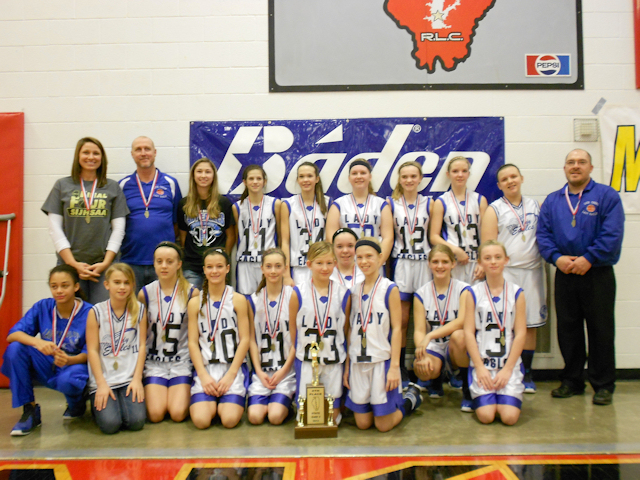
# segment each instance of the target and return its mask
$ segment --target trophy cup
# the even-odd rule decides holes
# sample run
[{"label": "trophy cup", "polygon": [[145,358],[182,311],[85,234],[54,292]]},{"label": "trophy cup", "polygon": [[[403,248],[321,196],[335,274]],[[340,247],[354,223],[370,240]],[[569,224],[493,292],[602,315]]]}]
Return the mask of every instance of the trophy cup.
[{"label": "trophy cup", "polygon": [[319,366],[317,358],[319,350],[318,343],[312,342],[310,349],[310,355],[312,359],[312,366],[313,378],[311,384],[307,384],[306,391],[306,398],[300,396],[298,400],[299,404],[299,419],[295,429],[295,439],[312,438],[333,438],[337,437],[338,427],[334,424],[333,417],[333,408],[334,398],[330,395],[325,398],[325,388],[319,381]]}]

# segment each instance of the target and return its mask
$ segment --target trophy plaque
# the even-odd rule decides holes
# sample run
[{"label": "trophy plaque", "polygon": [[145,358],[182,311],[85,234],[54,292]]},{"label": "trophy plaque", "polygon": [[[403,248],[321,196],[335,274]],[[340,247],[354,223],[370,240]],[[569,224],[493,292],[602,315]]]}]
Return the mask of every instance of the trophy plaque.
[{"label": "trophy plaque", "polygon": [[310,355],[312,359],[312,365],[313,379],[311,384],[307,384],[306,391],[306,398],[299,397],[298,401],[299,405],[299,419],[295,428],[295,439],[314,438],[333,438],[337,437],[338,428],[333,421],[333,408],[334,398],[330,395],[325,398],[325,388],[319,381],[319,365],[317,360],[319,349],[317,342],[313,342],[310,348]]}]

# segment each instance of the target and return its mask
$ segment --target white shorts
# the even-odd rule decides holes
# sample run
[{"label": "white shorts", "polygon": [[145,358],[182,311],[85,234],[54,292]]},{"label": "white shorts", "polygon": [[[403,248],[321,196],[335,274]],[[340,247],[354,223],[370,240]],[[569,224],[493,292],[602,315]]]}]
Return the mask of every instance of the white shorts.
[{"label": "white shorts", "polygon": [[426,349],[427,353],[440,359],[443,363],[443,367],[445,366],[445,362],[449,361],[449,356],[448,349],[449,341],[442,342],[438,342],[432,339],[429,343]]},{"label": "white shorts", "polygon": [[547,312],[544,277],[544,268],[542,265],[534,269],[526,269],[514,267],[505,267],[504,272],[504,276],[505,280],[510,281],[521,287],[524,293],[526,302],[527,324],[527,328],[533,328],[545,326],[547,318]]},{"label": "white shorts", "polygon": [[262,272],[260,268],[260,263],[240,262],[239,260],[236,267],[236,284],[237,286],[236,291],[244,295],[250,295],[256,292],[258,286],[262,278]]},{"label": "white shorts", "polygon": [[[472,367],[469,368],[469,388],[471,396],[474,401],[474,406],[476,409],[483,406],[499,404],[504,405],[511,405],[520,408],[522,403],[524,388],[523,380],[524,376],[524,366],[521,362],[514,367],[511,376],[507,384],[503,389],[496,391],[489,391],[485,390],[479,386],[477,380],[476,369]],[[500,370],[489,370],[491,375],[493,379]]]},{"label": "white shorts", "polygon": [[409,260],[400,258],[395,260],[394,281],[400,290],[401,301],[411,301],[415,292],[421,287],[430,281],[432,277],[427,260]]},{"label": "white shorts", "polygon": [[[277,384],[275,389],[271,390],[265,387],[255,373],[252,376],[251,384],[248,391],[248,407],[256,404],[267,405],[270,403],[279,403],[288,408],[291,404],[292,399],[296,391],[296,385],[295,370],[292,368],[286,376]],[[270,378],[276,372],[268,372],[267,374]]]},{"label": "white shorts", "polygon": [[476,267],[477,263],[476,261],[469,261],[466,265],[462,265],[458,264],[452,269],[451,276],[456,279],[467,283],[471,286],[479,282],[473,279],[475,267]]},{"label": "white shorts", "polygon": [[[334,408],[339,408],[343,391],[343,374],[344,372],[342,363],[327,365],[319,364],[319,381],[325,386],[325,396],[332,395],[334,399]],[[306,398],[306,392],[307,384],[311,384],[313,379],[312,368],[311,362],[303,362],[295,358],[295,370],[297,390],[296,397],[296,405],[298,400],[299,396]]]},{"label": "white shorts", "polygon": [[[238,371],[234,381],[226,394],[221,397],[210,396],[204,392],[200,380],[195,371],[193,381],[191,388],[191,404],[203,401],[211,401],[219,403],[236,403],[244,408],[249,379],[249,371],[245,362]],[[230,364],[221,364],[210,364],[206,366],[208,374],[217,382],[223,377],[230,368]]]},{"label": "white shorts", "polygon": [[388,392],[386,391],[387,373],[390,367],[390,360],[382,362],[370,363],[351,363],[349,373],[349,383],[350,387],[346,403],[347,408],[356,413],[367,413],[371,412],[377,417],[388,415],[403,407],[402,388],[401,382],[396,389]]},{"label": "white shorts", "polygon": [[149,384],[155,384],[167,387],[182,384],[191,384],[193,368],[190,360],[184,360],[176,362],[162,362],[151,360],[146,360],[145,363],[143,377],[143,383],[145,386]]},{"label": "white shorts", "polygon": [[307,266],[303,267],[293,267],[291,274],[295,285],[299,285],[307,280],[311,279],[311,270]]}]

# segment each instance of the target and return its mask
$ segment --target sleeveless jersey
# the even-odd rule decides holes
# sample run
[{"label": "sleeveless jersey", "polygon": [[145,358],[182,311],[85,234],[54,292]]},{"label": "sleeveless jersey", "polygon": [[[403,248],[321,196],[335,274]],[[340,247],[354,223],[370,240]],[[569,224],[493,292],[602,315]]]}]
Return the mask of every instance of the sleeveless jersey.
[{"label": "sleeveless jersey", "polygon": [[[403,197],[397,200],[389,196],[389,201],[392,210],[395,235],[393,249],[391,254],[393,258],[399,258],[411,260],[427,260],[430,249],[428,241],[428,233],[429,209],[431,198],[419,194],[415,204],[406,204],[406,210]],[[412,234],[412,225],[414,228]]]},{"label": "sleeveless jersey", "polygon": [[360,282],[364,281],[364,275],[355,263],[354,264],[353,273],[348,274],[344,275],[340,273],[337,265],[335,266],[333,271],[330,277],[330,279],[350,289],[355,285]]},{"label": "sleeveless jersey", "polygon": [[438,198],[442,203],[444,207],[443,222],[441,233],[442,238],[452,245],[462,247],[469,257],[469,261],[477,261],[477,251],[480,244],[480,203],[482,196],[475,192],[467,191],[469,204],[466,211],[467,217],[462,225],[460,214],[465,215],[465,205],[460,204],[451,190],[443,194]]},{"label": "sleeveless jersey", "polygon": [[[522,203],[518,206],[511,205],[505,197],[499,198],[490,205],[495,211],[498,221],[498,241],[504,245],[509,259],[509,267],[514,267],[531,269],[539,267],[543,262],[539,252],[536,238],[537,226],[540,208],[538,202],[534,199],[522,196]],[[525,232],[522,231],[520,222],[524,222]],[[522,220],[526,214],[526,220]],[[520,223],[516,217],[517,213]]]},{"label": "sleeveless jersey", "polygon": [[[100,361],[104,377],[110,388],[117,388],[127,385],[132,381],[139,353],[139,329],[140,321],[144,321],[144,306],[139,302],[139,313],[134,327],[133,318],[125,312],[122,317],[118,318],[110,311],[108,301],[95,304],[93,308],[98,323],[100,348]],[[91,394],[97,390],[97,383],[89,363],[89,385]],[[113,323],[113,333],[109,320],[111,316]],[[114,347],[119,353],[115,356]]]},{"label": "sleeveless jersey", "polygon": [[[239,340],[238,325],[236,313],[234,309],[233,301],[234,289],[227,285],[221,301],[214,302],[209,298],[207,302],[198,312],[199,343],[204,365],[213,364],[229,364],[233,362]],[[199,297],[199,304],[201,305],[203,292]],[[209,314],[207,317],[207,309]]]},{"label": "sleeveless jersey", "polygon": [[[186,360],[190,359],[188,347],[188,331],[187,302],[183,302],[178,293],[172,304],[169,296],[165,297],[162,293],[159,282],[157,280],[143,287],[144,294],[148,308],[148,324],[146,344],[147,360],[162,362],[170,362]],[[160,296],[162,319],[159,319],[158,292]],[[189,288],[188,295],[193,291],[193,285]],[[164,329],[161,322],[166,322]],[[171,306],[171,312],[167,311]]]},{"label": "sleeveless jersey", "polygon": [[[322,347],[318,353],[318,363],[326,365],[343,363],[346,357],[344,329],[346,320],[345,310],[350,291],[345,287],[331,280],[332,292],[330,298],[323,297],[317,298],[310,279],[298,286],[294,287],[294,292],[298,296],[299,308],[296,318],[297,333],[296,338],[296,358],[301,361],[311,361],[310,350],[312,342],[323,343]],[[327,314],[326,310],[329,309],[326,328],[321,338],[315,315],[314,301],[317,302],[318,315],[322,324]],[[322,302],[322,298],[326,298],[326,302]]]},{"label": "sleeveless jersey", "polygon": [[[460,304],[460,297],[465,290],[469,289],[469,284],[453,278],[451,278],[450,289],[449,295],[441,294],[434,298],[434,282],[431,281],[422,287],[414,294],[424,306],[425,314],[425,322],[431,327],[431,331],[435,330],[447,323],[456,319],[458,315]],[[438,343],[445,343],[449,341],[449,336],[433,340]],[[444,321],[440,318],[440,311],[443,311]]]},{"label": "sleeveless jersey", "polygon": [[[380,280],[374,293],[373,289],[367,294],[361,297],[364,281],[358,284],[352,289],[349,348],[349,354],[351,362],[358,363],[376,363],[385,361],[391,358],[391,324],[389,312],[389,296],[392,290],[396,285],[391,280],[379,276]],[[362,327],[366,317],[366,328]],[[371,307],[371,316],[367,316]]]},{"label": "sleeveless jersey", "polygon": [[[360,238],[368,236],[381,239],[380,225],[381,221],[381,213],[386,204],[385,199],[369,194],[366,204],[356,205],[356,201],[352,194],[348,194],[337,199],[334,203],[340,211],[339,224],[341,228],[347,227],[353,230]],[[360,221],[364,222],[362,227]]]},{"label": "sleeveless jersey", "polygon": [[[266,287],[258,293],[252,294],[249,298],[254,315],[254,322],[256,341],[260,352],[261,368],[266,372],[279,370],[285,364],[291,345],[291,340],[289,326],[289,303],[294,288],[290,286],[284,286],[280,301],[276,300],[271,302],[268,301]],[[266,298],[270,322],[270,328],[267,327],[267,316],[265,312],[265,300]]]},{"label": "sleeveless jersey", "polygon": [[241,202],[235,203],[238,214],[238,235],[236,261],[259,263],[262,261],[262,253],[266,250],[277,246],[276,237],[277,233],[275,212],[276,198],[264,194],[262,202],[262,207],[260,210],[260,205],[251,205],[252,212],[249,211],[250,202],[248,197]]},{"label": "sleeveless jersey", "polygon": [[[326,215],[323,215],[316,201],[312,207],[303,206],[302,195],[298,194],[284,201],[289,210],[290,263],[290,267],[305,267],[310,244],[324,240],[325,232]],[[330,204],[329,197],[325,196],[325,202],[328,208]],[[308,231],[311,226],[311,232]]]},{"label": "sleeveless jersey", "polygon": [[[475,313],[476,341],[485,366],[490,370],[500,370],[507,361],[514,338],[514,328],[516,309],[516,300],[522,292],[520,287],[510,282],[505,282],[506,296],[506,305],[504,305],[505,291],[498,297],[490,298],[487,293],[486,282],[482,282],[470,288],[475,302]],[[491,304],[499,317],[504,315],[504,345],[502,344],[499,324],[494,317]],[[516,367],[521,362],[519,357]]]}]

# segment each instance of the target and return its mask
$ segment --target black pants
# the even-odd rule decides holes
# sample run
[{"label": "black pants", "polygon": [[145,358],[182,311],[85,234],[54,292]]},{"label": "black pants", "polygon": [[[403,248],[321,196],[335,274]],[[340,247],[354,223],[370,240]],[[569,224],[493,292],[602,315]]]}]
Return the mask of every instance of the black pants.
[{"label": "black pants", "polygon": [[584,366],[587,359],[584,332],[584,321],[586,320],[588,336],[588,379],[594,390],[605,389],[613,392],[615,387],[615,350],[614,346],[615,330],[614,314],[616,285],[613,266],[591,268],[584,276],[562,273],[558,268],[555,279],[555,299],[557,318],[558,341],[565,363],[561,376],[562,382],[575,390],[584,390]]}]

